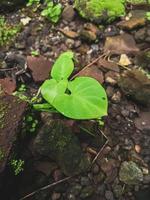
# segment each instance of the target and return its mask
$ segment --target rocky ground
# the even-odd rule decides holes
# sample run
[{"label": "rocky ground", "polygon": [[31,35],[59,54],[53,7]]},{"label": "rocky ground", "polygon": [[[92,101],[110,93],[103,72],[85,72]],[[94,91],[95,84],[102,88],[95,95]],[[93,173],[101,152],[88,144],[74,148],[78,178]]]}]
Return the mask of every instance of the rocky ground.
[{"label": "rocky ground", "polygon": [[[42,7],[28,7],[24,6],[12,12],[3,12],[7,21],[12,27],[21,24],[16,37],[4,45],[0,42],[0,83],[3,90],[0,95],[0,195],[2,200],[32,199],[37,200],[78,200],[82,199],[93,200],[149,200],[150,196],[150,94],[150,81],[149,77],[150,63],[150,23],[144,16],[148,6],[129,6],[126,16],[118,19],[110,24],[98,24],[82,19],[73,7],[73,1],[61,1],[63,11],[59,22],[55,25],[40,16]],[[109,110],[108,115],[104,120],[104,126],[100,126],[98,122],[93,120],[87,121],[77,121],[67,119],[57,114],[49,114],[45,112],[34,111],[24,97],[33,97],[37,92],[42,82],[48,78],[52,65],[60,53],[71,49],[75,54],[75,76],[89,76],[98,80],[105,87],[109,101]],[[22,164],[12,164],[12,159]],[[18,91],[15,96],[11,96],[14,91]]]}]

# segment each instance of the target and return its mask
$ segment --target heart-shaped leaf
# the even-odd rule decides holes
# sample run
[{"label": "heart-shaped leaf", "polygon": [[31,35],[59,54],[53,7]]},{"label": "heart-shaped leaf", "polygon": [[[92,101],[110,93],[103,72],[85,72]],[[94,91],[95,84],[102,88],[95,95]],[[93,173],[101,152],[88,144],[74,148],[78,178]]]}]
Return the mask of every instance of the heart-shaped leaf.
[{"label": "heart-shaped leaf", "polygon": [[58,58],[54,64],[52,68],[51,74],[52,78],[57,80],[58,81],[62,80],[63,79],[68,79],[68,78],[71,74],[74,68],[74,64],[72,59],[73,57],[73,53],[71,52],[66,52],[62,54],[58,57]]},{"label": "heart-shaped leaf", "polygon": [[68,81],[69,80],[62,80],[59,82],[58,82],[54,79],[49,79],[51,80],[47,80],[42,84],[41,89],[41,93],[43,97],[48,103],[53,104],[53,101],[55,97],[59,94],[64,94],[65,91],[67,87]]},{"label": "heart-shaped leaf", "polygon": [[68,83],[68,89],[71,93],[72,94],[63,93],[56,95],[54,99],[53,100],[52,105],[61,113],[65,116],[70,118],[77,119],[89,119],[100,118],[103,116],[107,115],[107,109],[108,103],[106,94],[104,89],[95,79],[88,77],[79,77],[74,80]]}]

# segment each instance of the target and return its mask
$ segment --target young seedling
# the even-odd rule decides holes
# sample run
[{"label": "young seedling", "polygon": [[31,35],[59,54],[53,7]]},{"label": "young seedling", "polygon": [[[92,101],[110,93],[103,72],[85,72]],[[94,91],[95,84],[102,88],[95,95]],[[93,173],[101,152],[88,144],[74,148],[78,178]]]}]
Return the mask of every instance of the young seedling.
[{"label": "young seedling", "polygon": [[72,52],[66,52],[61,54],[54,64],[51,71],[51,79],[45,81],[42,85],[40,89],[42,96],[46,101],[48,103],[40,104],[34,104],[34,108],[41,110],[45,110],[50,111],[53,109],[55,109],[66,117],[74,119],[99,119],[102,117],[107,115],[107,109],[108,105],[107,96],[104,88],[100,85],[98,81],[90,77],[78,77],[71,81],[67,80],[73,71],[74,68],[73,57],[74,56]]},{"label": "young seedling", "polygon": [[49,20],[54,23],[57,23],[59,19],[61,14],[62,8],[61,4],[59,3],[55,5],[53,2],[54,1],[49,0],[51,1],[48,1],[46,7],[41,13],[41,15],[45,17]]}]

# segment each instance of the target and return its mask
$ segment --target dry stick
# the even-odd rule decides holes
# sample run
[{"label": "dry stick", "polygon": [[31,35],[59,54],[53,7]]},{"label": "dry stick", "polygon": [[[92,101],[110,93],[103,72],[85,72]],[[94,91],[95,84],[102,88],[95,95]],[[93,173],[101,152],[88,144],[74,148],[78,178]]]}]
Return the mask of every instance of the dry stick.
[{"label": "dry stick", "polygon": [[107,140],[103,146],[100,150],[95,157],[92,162],[93,165],[97,159],[101,154],[104,149],[107,145],[109,141]]},{"label": "dry stick", "polygon": [[99,131],[102,133],[102,134],[107,140],[103,146],[100,150],[95,157],[92,162],[93,165],[99,156],[100,156],[104,149],[107,145],[109,141],[107,136],[106,136],[102,130]]},{"label": "dry stick", "polygon": [[71,78],[71,80],[75,78],[77,75],[78,77],[78,74],[86,69],[91,66],[95,63],[101,58],[105,56],[107,54],[103,54],[101,55],[97,58],[92,61],[92,62],[87,65],[81,70]]},{"label": "dry stick", "polygon": [[62,183],[72,178],[74,176],[70,176],[70,177],[65,178],[53,183],[48,185],[36,190],[31,193],[27,195],[22,198],[18,199],[20,200],[23,200],[34,195],[35,194],[39,192],[50,188],[57,185],[58,184]]}]

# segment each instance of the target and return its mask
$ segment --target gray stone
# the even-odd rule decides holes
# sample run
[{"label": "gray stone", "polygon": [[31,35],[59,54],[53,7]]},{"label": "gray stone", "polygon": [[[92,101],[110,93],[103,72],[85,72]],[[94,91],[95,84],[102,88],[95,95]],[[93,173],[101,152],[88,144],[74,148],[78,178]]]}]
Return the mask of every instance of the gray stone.
[{"label": "gray stone", "polygon": [[89,165],[89,163],[83,153],[81,149],[80,144],[76,136],[71,131],[68,127],[66,127],[63,121],[59,120],[54,120],[48,117],[47,118],[45,124],[40,128],[39,132],[34,140],[33,145],[33,151],[35,155],[43,156],[48,157],[54,160],[60,166],[62,170],[65,175],[72,175],[80,173],[82,171],[86,171]]},{"label": "gray stone", "polygon": [[94,192],[94,188],[91,186],[87,186],[83,188],[81,192],[80,197],[81,199],[85,199],[91,196],[92,196],[92,195]]},{"label": "gray stone", "polygon": [[108,200],[114,200],[113,193],[111,191],[107,190],[105,193],[105,198]]},{"label": "gray stone", "polygon": [[142,181],[143,181],[143,174],[141,169],[139,168],[137,164],[132,161],[126,162],[128,161],[126,161],[122,163],[120,169],[119,173],[119,177],[121,181],[128,185],[135,185]]}]

